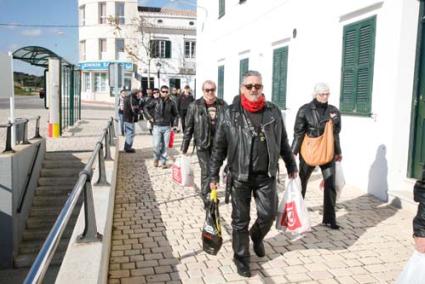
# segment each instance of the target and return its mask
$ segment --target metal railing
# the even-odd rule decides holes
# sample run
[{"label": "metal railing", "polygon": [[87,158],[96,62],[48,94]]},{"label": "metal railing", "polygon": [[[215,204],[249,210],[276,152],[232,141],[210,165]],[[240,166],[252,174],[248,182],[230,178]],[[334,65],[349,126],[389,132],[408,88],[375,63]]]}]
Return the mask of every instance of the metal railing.
[{"label": "metal railing", "polygon": [[3,153],[11,152],[15,152],[12,147],[12,126],[15,126],[16,131],[15,132],[16,144],[31,144],[28,140],[28,123],[31,119],[36,121],[35,128],[35,136],[30,139],[41,138],[40,133],[39,120],[40,122],[40,116],[32,118],[17,118],[14,123],[0,124],[0,128],[7,128],[6,140],[5,149]]},{"label": "metal railing", "polygon": [[[107,127],[104,128],[102,136],[96,144],[95,148],[84,169],[79,174],[79,178],[66,202],[48,235],[31,268],[24,281],[25,284],[34,283],[41,283],[53,257],[60,240],[68,222],[81,194],[83,191],[84,203],[84,208],[85,226],[84,230],[80,236],[78,236],[77,242],[82,243],[87,243],[101,241],[103,236],[97,232],[91,181],[93,174],[92,166],[96,158],[98,159],[98,179],[95,185],[109,185],[106,178],[105,164],[105,160],[112,160],[110,153],[110,147],[115,135],[113,123],[113,117],[108,122]],[[105,154],[103,150],[105,146]]]}]

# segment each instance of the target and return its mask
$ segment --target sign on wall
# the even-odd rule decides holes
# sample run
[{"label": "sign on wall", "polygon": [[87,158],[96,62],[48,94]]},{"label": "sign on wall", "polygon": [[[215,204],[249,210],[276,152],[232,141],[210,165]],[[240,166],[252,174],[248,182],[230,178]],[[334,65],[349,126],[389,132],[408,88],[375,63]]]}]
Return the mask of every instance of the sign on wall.
[{"label": "sign on wall", "polygon": [[12,57],[9,55],[4,53],[0,53],[0,98],[9,98],[13,96],[13,87],[12,64],[11,66],[12,61]]},{"label": "sign on wall", "polygon": [[85,62],[79,64],[80,69],[84,71],[93,70],[108,70],[109,65],[112,63],[116,63],[120,64],[125,71],[133,71],[133,65],[132,63],[124,62]]}]

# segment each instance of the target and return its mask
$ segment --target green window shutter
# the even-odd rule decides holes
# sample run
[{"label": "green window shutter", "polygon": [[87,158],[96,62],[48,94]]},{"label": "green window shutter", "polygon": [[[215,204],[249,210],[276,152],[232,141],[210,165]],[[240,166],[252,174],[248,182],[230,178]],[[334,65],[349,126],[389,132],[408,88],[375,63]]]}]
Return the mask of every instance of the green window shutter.
[{"label": "green window shutter", "polygon": [[171,41],[166,41],[166,49],[165,58],[171,58]]},{"label": "green window shutter", "polygon": [[218,67],[218,78],[217,83],[218,81],[217,95],[219,98],[223,99],[224,95],[224,67],[223,65]]},{"label": "green window shutter", "polygon": [[158,56],[158,41],[154,40],[151,40],[150,43],[150,57],[153,58],[157,58]]},{"label": "green window shutter", "polygon": [[225,15],[225,0],[219,0],[219,18],[220,18]]},{"label": "green window shutter", "polygon": [[244,74],[249,70],[249,59],[247,58],[240,60],[240,84],[242,83],[242,79]]},{"label": "green window shutter", "polygon": [[273,64],[272,87],[272,102],[279,106],[282,110],[286,108],[286,96],[287,84],[288,62],[288,55],[289,47],[284,47],[273,50]]},{"label": "green window shutter", "polygon": [[364,20],[353,24],[348,25],[344,27],[343,44],[342,77],[341,87],[340,108],[342,112],[368,115],[371,113],[371,109],[373,78],[374,56],[375,37],[376,25],[376,16]]}]

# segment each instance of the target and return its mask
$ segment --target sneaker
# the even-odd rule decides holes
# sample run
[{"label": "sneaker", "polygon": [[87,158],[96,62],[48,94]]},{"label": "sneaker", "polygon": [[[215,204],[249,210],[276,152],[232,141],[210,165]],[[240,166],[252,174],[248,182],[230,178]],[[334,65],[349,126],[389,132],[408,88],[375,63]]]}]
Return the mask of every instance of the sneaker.
[{"label": "sneaker", "polygon": [[165,164],[162,164],[161,168],[162,166],[162,169],[167,169],[168,168],[167,164],[163,163]]},{"label": "sneaker", "polygon": [[134,153],[137,151],[133,148],[129,148],[131,149],[125,149],[125,152],[128,153]]},{"label": "sneaker", "polygon": [[154,166],[154,167],[158,167],[159,163],[159,161],[158,160],[154,160],[154,164],[153,162]]}]

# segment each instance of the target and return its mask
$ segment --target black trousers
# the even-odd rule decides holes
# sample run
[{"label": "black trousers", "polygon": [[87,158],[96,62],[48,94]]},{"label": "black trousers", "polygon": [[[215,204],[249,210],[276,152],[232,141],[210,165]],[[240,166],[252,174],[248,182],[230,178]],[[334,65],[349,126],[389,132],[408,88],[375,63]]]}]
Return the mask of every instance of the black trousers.
[{"label": "black trousers", "polygon": [[186,111],[182,111],[180,112],[180,116],[182,128],[183,134],[184,132],[186,127],[185,122],[186,117],[187,113],[187,109]]},{"label": "black trousers", "polygon": [[208,166],[211,154],[211,148],[207,150],[198,150],[197,153],[199,163],[201,170],[201,192],[202,198],[205,204],[207,197],[207,196],[210,191],[209,181],[208,172]]},{"label": "black trousers", "polygon": [[[332,161],[328,163],[320,166],[322,173],[324,181],[324,198],[323,223],[336,223],[335,207],[336,201],[335,175],[335,163],[336,162]],[[312,172],[315,167],[307,164],[300,155],[300,170],[299,175],[301,180],[302,190],[302,195],[304,199],[306,192],[307,184]]]},{"label": "black trousers", "polygon": [[232,199],[232,242],[235,258],[248,260],[250,254],[249,251],[249,233],[248,228],[250,220],[250,211],[251,197],[254,196],[257,210],[257,218],[250,230],[253,241],[262,241],[271,228],[276,215],[278,200],[276,190],[276,179],[264,176],[251,179],[247,182],[243,182],[236,180],[233,181],[233,187],[231,195]]}]

